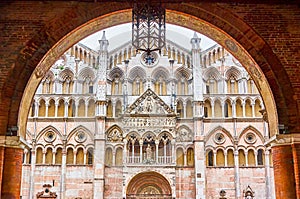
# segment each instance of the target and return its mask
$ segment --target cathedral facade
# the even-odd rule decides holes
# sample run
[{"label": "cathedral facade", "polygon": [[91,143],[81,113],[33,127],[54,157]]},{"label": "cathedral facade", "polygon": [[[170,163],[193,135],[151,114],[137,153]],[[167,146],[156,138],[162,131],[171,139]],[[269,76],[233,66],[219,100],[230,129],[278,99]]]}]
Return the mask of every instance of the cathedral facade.
[{"label": "cathedral facade", "polygon": [[93,49],[81,43],[75,45],[65,53],[52,67],[40,84],[33,101],[27,124],[27,141],[30,147],[24,153],[22,187],[21,197],[32,199],[38,197],[45,185],[60,199],[124,199],[174,199],[257,198],[275,198],[274,191],[273,172],[270,146],[265,145],[269,138],[268,126],[264,113],[264,104],[253,81],[241,64],[225,49],[217,44],[205,49],[201,49],[201,39],[195,34],[190,40],[190,48],[183,47],[174,40],[169,40],[161,53],[153,52],[149,55],[143,52],[137,52],[131,45],[130,41],[112,49],[108,49],[109,43],[104,32],[97,48]]}]

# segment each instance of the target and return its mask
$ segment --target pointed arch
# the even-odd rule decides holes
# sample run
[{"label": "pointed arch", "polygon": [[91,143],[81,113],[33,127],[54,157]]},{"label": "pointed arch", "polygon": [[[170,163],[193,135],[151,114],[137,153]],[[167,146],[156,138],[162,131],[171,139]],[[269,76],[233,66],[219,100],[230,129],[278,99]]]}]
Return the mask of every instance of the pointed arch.
[{"label": "pointed arch", "polygon": [[249,131],[251,131],[255,133],[261,140],[263,142],[265,141],[263,136],[259,130],[251,125],[250,125],[246,127],[238,134],[238,139],[240,140],[244,134],[248,132]]},{"label": "pointed arch", "polygon": [[231,143],[234,143],[234,140],[232,135],[228,130],[221,126],[218,126],[216,127],[209,131],[209,132],[205,138],[206,142],[207,141],[218,131],[221,131],[222,132],[230,139]]},{"label": "pointed arch", "polygon": [[90,138],[91,139],[93,139],[93,135],[89,129],[82,125],[80,125],[76,127],[68,134],[67,139],[68,142],[72,136],[73,137],[75,134],[76,133],[82,131],[86,133]]},{"label": "pointed arch", "polygon": [[170,77],[170,73],[169,72],[165,67],[160,66],[156,68],[155,68],[152,73],[151,76],[153,79],[157,80],[160,78],[158,77],[162,77],[165,81],[166,80]]},{"label": "pointed arch", "polygon": [[44,134],[48,132],[52,132],[56,134],[61,138],[62,138],[62,134],[58,129],[51,125],[50,125],[46,127],[39,132],[37,137],[36,140],[38,141]]},{"label": "pointed arch", "polygon": [[124,72],[121,68],[117,66],[118,67],[115,67],[109,72],[108,77],[112,80],[116,78],[122,78],[124,76]]},{"label": "pointed arch", "polygon": [[139,66],[137,66],[133,67],[129,72],[129,75],[128,76],[130,80],[133,80],[137,77],[141,77],[139,78],[144,79],[146,76],[146,72],[144,68],[143,70],[143,68]]}]

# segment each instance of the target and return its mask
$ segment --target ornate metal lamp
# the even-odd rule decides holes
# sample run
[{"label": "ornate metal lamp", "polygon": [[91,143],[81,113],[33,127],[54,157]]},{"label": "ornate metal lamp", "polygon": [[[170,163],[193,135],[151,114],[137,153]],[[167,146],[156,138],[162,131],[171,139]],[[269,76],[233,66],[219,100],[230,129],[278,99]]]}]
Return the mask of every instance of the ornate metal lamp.
[{"label": "ornate metal lamp", "polygon": [[161,52],[161,50],[165,45],[165,9],[161,5],[161,3],[153,3],[149,0],[146,2],[139,2],[135,1],[132,12],[132,43],[133,47],[135,47],[137,51],[139,50],[147,52],[147,58],[152,59],[150,55],[152,51],[157,51]]}]

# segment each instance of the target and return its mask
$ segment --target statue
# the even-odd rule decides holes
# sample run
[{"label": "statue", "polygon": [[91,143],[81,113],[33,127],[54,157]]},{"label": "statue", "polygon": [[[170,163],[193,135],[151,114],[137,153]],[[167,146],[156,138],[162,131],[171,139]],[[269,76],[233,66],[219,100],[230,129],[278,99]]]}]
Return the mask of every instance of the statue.
[{"label": "statue", "polygon": [[151,96],[147,97],[147,99],[145,103],[145,111],[149,113],[151,113],[153,110],[153,103],[151,97],[149,97]]},{"label": "statue", "polygon": [[150,145],[148,144],[147,148],[146,149],[146,158],[147,160],[151,160],[152,158],[152,150]]}]

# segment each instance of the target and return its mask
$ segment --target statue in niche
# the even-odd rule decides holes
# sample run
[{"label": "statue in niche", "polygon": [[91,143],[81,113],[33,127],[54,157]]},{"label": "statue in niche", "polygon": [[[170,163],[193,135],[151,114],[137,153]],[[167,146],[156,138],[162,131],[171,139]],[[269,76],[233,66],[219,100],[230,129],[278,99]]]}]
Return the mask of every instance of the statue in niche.
[{"label": "statue in niche", "polygon": [[152,150],[150,145],[149,143],[146,149],[146,158],[147,160],[151,160],[152,158]]},{"label": "statue in niche", "polygon": [[148,96],[145,103],[145,112],[149,113],[153,112],[153,102],[150,96]]}]

